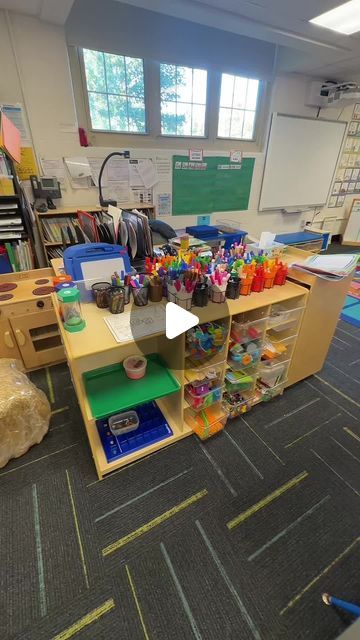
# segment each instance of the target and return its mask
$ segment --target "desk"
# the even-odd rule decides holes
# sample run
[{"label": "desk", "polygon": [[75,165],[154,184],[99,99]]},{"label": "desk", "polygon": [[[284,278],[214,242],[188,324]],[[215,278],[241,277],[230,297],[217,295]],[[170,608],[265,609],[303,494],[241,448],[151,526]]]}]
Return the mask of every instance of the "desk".
[{"label": "desk", "polygon": [[304,250],[317,253],[322,250],[326,249],[329,236],[329,233],[324,233],[320,234],[306,231],[307,232],[302,232],[279,234],[275,235],[275,241],[288,245],[303,249]]}]

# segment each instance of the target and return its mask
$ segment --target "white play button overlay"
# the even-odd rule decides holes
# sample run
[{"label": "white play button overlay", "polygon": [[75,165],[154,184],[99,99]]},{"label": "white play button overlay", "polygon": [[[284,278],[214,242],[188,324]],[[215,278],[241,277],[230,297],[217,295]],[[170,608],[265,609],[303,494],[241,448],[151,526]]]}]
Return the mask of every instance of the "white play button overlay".
[{"label": "white play button overlay", "polygon": [[195,315],[183,309],[179,306],[169,301],[166,305],[166,337],[169,339],[173,339],[199,323],[199,318]]}]

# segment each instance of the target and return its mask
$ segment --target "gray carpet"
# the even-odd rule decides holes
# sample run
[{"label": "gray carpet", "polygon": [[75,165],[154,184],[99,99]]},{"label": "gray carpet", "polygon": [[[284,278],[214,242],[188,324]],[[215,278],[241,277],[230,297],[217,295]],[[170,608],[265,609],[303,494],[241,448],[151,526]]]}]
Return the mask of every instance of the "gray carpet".
[{"label": "gray carpet", "polygon": [[[349,621],[321,602],[323,591],[359,603],[360,428],[360,331],[340,320],[323,372],[287,390],[282,397],[256,407],[242,418],[229,422],[225,432],[204,443],[192,436],[98,482],[66,364],[50,368],[55,393],[50,431],[42,443],[0,471],[1,507],[1,542],[0,639],[65,640],[69,638],[98,640],[333,640]],[[34,383],[49,393],[46,369],[31,374]]]}]

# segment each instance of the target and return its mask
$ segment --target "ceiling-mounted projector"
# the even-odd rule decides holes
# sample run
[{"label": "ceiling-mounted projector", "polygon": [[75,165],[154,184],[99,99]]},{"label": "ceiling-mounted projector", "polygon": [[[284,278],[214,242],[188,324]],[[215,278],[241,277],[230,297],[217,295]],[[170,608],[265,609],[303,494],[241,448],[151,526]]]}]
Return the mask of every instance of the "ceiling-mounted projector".
[{"label": "ceiling-mounted projector", "polygon": [[332,81],[328,81],[324,82],[320,81],[315,81],[310,83],[309,89],[306,101],[306,106],[318,107],[322,108],[327,107],[340,107],[345,106],[350,102],[360,100],[360,83],[350,81],[339,83]]}]

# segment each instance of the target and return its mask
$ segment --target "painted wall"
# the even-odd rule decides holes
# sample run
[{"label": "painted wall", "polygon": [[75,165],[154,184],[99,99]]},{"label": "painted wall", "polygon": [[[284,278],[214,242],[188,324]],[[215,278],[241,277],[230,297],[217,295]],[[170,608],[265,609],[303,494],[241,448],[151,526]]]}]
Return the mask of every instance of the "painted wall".
[{"label": "painted wall", "polygon": [[[2,72],[0,76],[0,102],[24,102],[36,151],[39,156],[53,157],[90,154],[97,155],[102,151],[94,146],[87,151],[78,145],[77,122],[64,28],[40,22],[37,18],[11,13],[0,12],[0,58],[2,62]],[[265,228],[276,232],[298,230],[302,219],[311,219],[313,214],[293,215],[283,215],[279,212],[261,213],[257,211],[261,182],[264,156],[262,151],[256,155],[256,166],[248,211],[212,215],[212,221],[223,218],[234,220],[240,226],[255,235]],[[299,76],[283,76],[275,79],[267,121],[271,111],[315,117],[317,109],[304,107],[308,78]],[[73,191],[68,183],[61,205],[92,205],[97,203],[97,189]],[[169,223],[178,227],[196,223],[196,218],[190,215],[166,219]],[[329,214],[341,217],[349,207],[348,202],[344,210],[331,209]],[[337,117],[337,110],[326,110],[329,117]],[[350,107],[341,114],[342,119],[351,113]]]}]

